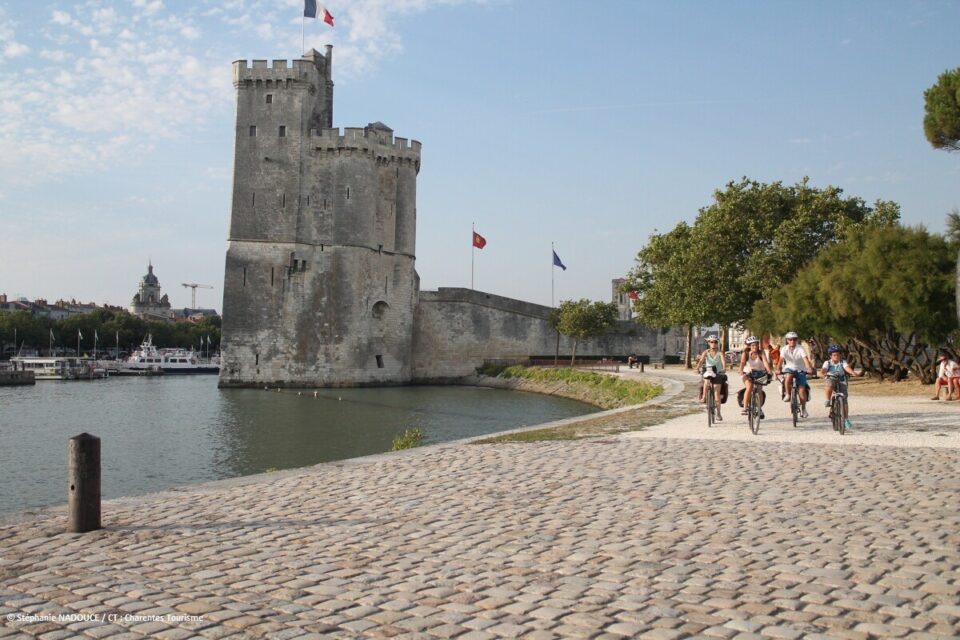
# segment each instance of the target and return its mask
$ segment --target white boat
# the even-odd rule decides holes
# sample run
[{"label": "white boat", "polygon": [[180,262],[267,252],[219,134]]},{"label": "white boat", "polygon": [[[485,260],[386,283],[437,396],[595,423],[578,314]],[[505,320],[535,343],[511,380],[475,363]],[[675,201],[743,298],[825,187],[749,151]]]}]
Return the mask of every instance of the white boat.
[{"label": "white boat", "polygon": [[89,358],[83,358],[64,356],[55,356],[53,357],[15,357],[11,359],[15,370],[33,372],[35,380],[86,380],[107,378],[107,371],[99,367],[95,361]]},{"label": "white boat", "polygon": [[127,360],[117,363],[116,375],[199,374],[219,374],[219,363],[205,362],[194,350],[178,349],[158,349],[152,342],[152,336],[148,335],[146,339],[140,346]]}]

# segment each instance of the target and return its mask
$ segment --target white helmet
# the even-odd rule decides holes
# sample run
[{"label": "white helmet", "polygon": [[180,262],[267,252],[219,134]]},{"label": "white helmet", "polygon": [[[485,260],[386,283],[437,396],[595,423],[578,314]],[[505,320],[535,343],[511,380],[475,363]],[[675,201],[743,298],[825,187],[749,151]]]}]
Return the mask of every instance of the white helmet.
[{"label": "white helmet", "polygon": [[708,342],[714,341],[718,341],[718,340],[717,336],[711,334],[707,336],[706,335],[705,341]]},{"label": "white helmet", "polygon": [[759,344],[760,340],[755,336],[750,336],[746,339],[745,344],[749,346],[751,344],[755,343]]},{"label": "white helmet", "polygon": [[786,340],[793,339],[798,339],[798,335],[795,331],[791,331],[787,333],[786,332],[785,338]]}]

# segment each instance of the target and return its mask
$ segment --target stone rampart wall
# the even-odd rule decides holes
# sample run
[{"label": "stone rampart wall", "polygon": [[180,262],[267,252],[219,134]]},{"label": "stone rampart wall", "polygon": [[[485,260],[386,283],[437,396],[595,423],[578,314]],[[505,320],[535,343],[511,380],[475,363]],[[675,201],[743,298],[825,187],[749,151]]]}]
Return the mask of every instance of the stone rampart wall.
[{"label": "stone rampart wall", "polygon": [[[439,380],[469,375],[485,360],[519,358],[556,353],[557,335],[548,325],[549,307],[462,288],[441,288],[436,291],[421,291],[414,324],[412,377],[416,381]],[[657,355],[663,352],[662,337],[658,331],[643,327],[633,322],[619,322],[607,335],[580,343],[576,353],[598,356],[618,356],[634,353],[641,355]],[[560,355],[569,358],[573,348],[573,340],[560,337]]]}]

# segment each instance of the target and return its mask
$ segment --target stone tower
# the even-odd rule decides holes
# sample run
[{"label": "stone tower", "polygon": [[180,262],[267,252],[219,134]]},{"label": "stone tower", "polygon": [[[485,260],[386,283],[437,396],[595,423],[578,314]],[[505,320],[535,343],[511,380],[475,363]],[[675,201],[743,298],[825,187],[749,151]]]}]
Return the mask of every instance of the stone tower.
[{"label": "stone tower", "polygon": [[313,50],[289,65],[286,60],[235,62],[233,68],[237,99],[234,179],[224,287],[221,386],[345,386],[399,384],[410,381],[413,321],[419,283],[415,270],[416,179],[420,164],[420,143],[393,136],[391,129],[378,122],[363,128],[332,129],[332,46],[322,55]]}]

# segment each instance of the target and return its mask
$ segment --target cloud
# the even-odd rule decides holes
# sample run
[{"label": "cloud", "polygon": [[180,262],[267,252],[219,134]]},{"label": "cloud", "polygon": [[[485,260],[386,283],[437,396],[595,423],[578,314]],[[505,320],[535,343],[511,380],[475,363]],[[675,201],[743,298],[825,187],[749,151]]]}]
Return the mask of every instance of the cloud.
[{"label": "cloud", "polygon": [[[17,38],[16,23],[0,6],[0,84],[23,89],[16,101],[0,99],[0,187],[53,183],[67,176],[101,171],[143,157],[157,140],[185,137],[210,124],[231,119],[235,101],[230,62],[241,57],[269,57],[260,52],[287,52],[300,50],[299,16],[303,0],[204,0],[166,5],[162,0],[134,0],[130,3],[107,3],[96,0],[59,1],[43,28]],[[356,0],[339,4],[328,2],[337,19],[336,30],[316,20],[307,24],[308,46],[335,45],[337,78],[356,76],[376,67],[385,57],[398,54],[404,48],[396,17],[428,11],[436,7],[484,0]],[[22,56],[29,51],[38,51],[25,65],[3,65],[9,57]]]},{"label": "cloud", "polygon": [[29,47],[21,43],[14,41],[10,41],[4,46],[3,53],[5,57],[13,58],[24,55],[29,51]]}]

